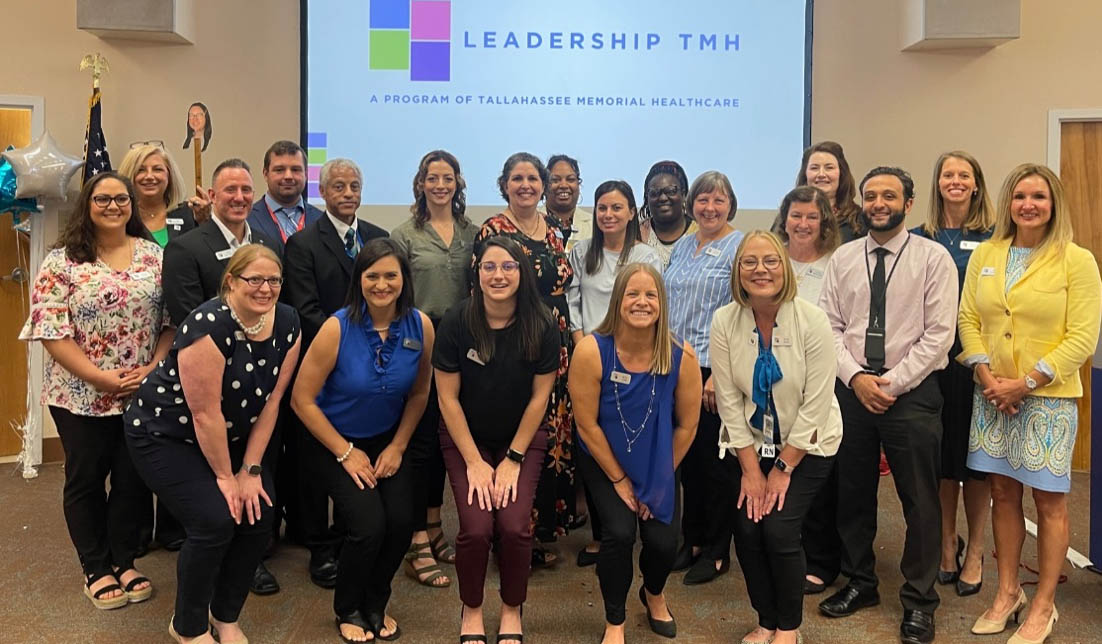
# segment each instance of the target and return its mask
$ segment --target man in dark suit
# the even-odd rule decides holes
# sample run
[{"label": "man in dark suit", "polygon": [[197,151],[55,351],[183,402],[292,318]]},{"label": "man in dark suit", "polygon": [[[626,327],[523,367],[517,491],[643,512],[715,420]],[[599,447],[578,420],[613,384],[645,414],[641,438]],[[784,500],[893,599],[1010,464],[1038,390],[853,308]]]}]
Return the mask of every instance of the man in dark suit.
[{"label": "man in dark suit", "polygon": [[201,303],[218,295],[225,267],[236,248],[249,243],[259,243],[275,249],[275,243],[251,229],[246,220],[253,197],[253,185],[249,167],[243,160],[232,158],[219,164],[213,173],[212,186],[208,191],[213,213],[211,219],[187,233],[171,239],[165,248],[163,258],[164,294],[170,317],[174,325],[179,326],[190,312]]},{"label": "man in dark suit", "polygon": [[306,158],[304,150],[293,141],[282,140],[276,142],[266,151],[263,164],[263,172],[267,185],[267,192],[253,205],[247,219],[252,228],[275,242],[281,256],[287,240],[290,236],[316,221],[322,216],[322,211],[304,201],[302,196],[306,186]]}]

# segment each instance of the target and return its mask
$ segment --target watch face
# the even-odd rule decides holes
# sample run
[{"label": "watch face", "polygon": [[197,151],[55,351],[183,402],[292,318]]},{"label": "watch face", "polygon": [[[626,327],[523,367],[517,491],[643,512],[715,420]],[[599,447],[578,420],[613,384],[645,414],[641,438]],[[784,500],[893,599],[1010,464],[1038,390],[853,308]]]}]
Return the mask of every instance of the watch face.
[{"label": "watch face", "polygon": [[262,467],[258,464],[254,464],[249,466],[247,470],[248,474],[255,476],[260,475],[262,471]]}]

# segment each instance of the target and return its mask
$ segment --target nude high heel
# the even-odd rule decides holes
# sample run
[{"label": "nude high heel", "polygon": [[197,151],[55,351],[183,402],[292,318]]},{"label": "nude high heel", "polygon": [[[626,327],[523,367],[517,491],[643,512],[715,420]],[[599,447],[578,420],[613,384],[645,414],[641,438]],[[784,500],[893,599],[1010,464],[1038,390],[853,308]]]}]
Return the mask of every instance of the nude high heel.
[{"label": "nude high heel", "polygon": [[987,634],[996,634],[1004,631],[1008,620],[1013,617],[1015,623],[1019,623],[1020,612],[1026,607],[1028,601],[1023,589],[1019,587],[1018,596],[1013,606],[1000,621],[990,620],[981,615],[974,624],[971,630],[972,633],[980,635]]},{"label": "nude high heel", "polygon": [[1053,610],[1045,630],[1039,639],[1027,639],[1020,634],[1020,629],[1008,640],[1007,644],[1043,644],[1051,634],[1055,624],[1058,620],[1059,614],[1055,606],[1053,606]]}]

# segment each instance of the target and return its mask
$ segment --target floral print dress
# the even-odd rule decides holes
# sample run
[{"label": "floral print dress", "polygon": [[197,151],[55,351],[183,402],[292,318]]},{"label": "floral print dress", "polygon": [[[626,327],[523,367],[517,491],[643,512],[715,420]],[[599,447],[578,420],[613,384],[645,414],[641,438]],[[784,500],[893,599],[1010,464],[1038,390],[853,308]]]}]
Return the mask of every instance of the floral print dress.
[{"label": "floral print dress", "polygon": [[554,220],[543,214],[547,230],[544,240],[536,240],[523,233],[503,213],[493,216],[484,222],[474,242],[475,257],[481,249],[482,242],[491,237],[501,235],[516,241],[529,259],[536,273],[538,289],[545,303],[550,309],[559,328],[561,341],[560,363],[550,398],[546,424],[549,432],[547,458],[537,490],[533,511],[536,534],[543,542],[566,533],[568,527],[574,519],[575,501],[573,450],[574,445],[572,409],[567,389],[567,374],[572,346],[569,321],[569,313],[565,292],[573,276],[564,247],[562,232]]}]

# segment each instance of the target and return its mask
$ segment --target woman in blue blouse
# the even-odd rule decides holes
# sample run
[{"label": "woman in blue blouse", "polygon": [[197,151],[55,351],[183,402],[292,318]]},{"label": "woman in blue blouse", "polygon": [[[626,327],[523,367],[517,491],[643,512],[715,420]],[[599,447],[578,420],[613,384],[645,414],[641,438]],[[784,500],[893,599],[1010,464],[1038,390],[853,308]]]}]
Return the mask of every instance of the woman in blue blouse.
[{"label": "woman in blue blouse", "polygon": [[632,579],[632,556],[637,526],[643,543],[640,565],[645,582],[638,592],[653,632],[674,638],[677,629],[662,592],[677,551],[679,505],[674,472],[688,450],[696,430],[702,384],[693,350],[676,342],[669,330],[665,292],[659,272],[649,264],[636,263],[627,265],[616,278],[605,320],[576,346],[569,382],[582,449],[578,454],[579,465],[602,520],[602,540],[597,570],[605,606],[606,624],[604,644],[618,644],[624,641],[625,602]]},{"label": "woman in blue blouse", "polygon": [[292,395],[292,407],[316,439],[316,470],[349,528],[341,550],[334,599],[337,627],[344,642],[398,639],[401,629],[386,612],[391,581],[410,543],[414,522],[412,469],[403,466],[403,455],[426,404],[430,386],[433,328],[427,316],[413,307],[413,285],[408,261],[395,241],[385,238],[369,241],[357,256],[345,306],[325,322],[304,358]]},{"label": "woman in blue blouse", "polygon": [[712,317],[716,310],[731,301],[730,279],[735,253],[743,234],[730,225],[737,209],[737,200],[728,178],[720,172],[709,171],[698,177],[691,186],[688,200],[699,229],[693,234],[682,237],[674,246],[664,278],[669,295],[669,317],[671,331],[693,349],[700,363],[703,382],[702,408],[697,434],[686,457],[682,477],[685,503],[683,525],[684,544],[675,562],[674,571],[692,567],[683,580],[688,585],[709,582],[729,569],[730,559],[729,548],[733,505],[729,477],[719,461],[717,449],[720,421],[716,413],[715,388],[710,376],[709,340]]}]

